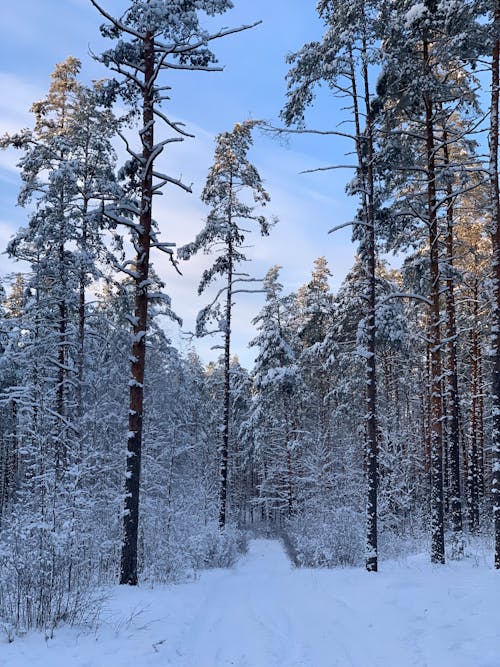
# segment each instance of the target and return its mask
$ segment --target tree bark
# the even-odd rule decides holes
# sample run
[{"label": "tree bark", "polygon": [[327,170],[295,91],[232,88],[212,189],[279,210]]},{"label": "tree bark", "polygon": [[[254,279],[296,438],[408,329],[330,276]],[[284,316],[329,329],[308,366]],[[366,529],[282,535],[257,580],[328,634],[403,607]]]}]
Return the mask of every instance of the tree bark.
[{"label": "tree bark", "polygon": [[232,178],[230,178],[229,189],[228,223],[229,229],[227,251],[228,261],[226,306],[225,313],[226,325],[224,340],[224,400],[222,444],[220,459],[220,481],[219,504],[219,526],[221,530],[226,526],[228,471],[229,441],[230,411],[231,392],[230,363],[231,329],[232,301],[233,271],[232,213],[231,207],[232,195]]},{"label": "tree bark", "polygon": [[495,538],[495,550],[494,563],[496,569],[500,569],[500,206],[498,165],[499,131],[500,41],[498,37],[500,26],[500,1],[496,2],[493,28],[495,35],[492,57],[492,74],[491,107],[489,141],[490,157],[490,184],[492,207],[492,234],[493,294],[492,335],[491,345],[493,361],[492,404],[492,483],[493,515]]},{"label": "tree bark", "polygon": [[152,34],[147,32],[143,42],[144,64],[143,104],[142,156],[140,230],[137,240],[137,251],[135,271],[135,301],[132,348],[131,353],[131,372],[129,400],[129,423],[126,479],[125,484],[125,507],[123,519],[123,527],[124,533],[121,556],[120,584],[137,585],[137,565],[139,510],[139,501],[142,443],[144,384],[148,303],[149,262],[151,238],[153,182],[154,114],[153,115],[154,89],[152,84],[154,75],[154,40]]},{"label": "tree bark", "polygon": [[[446,282],[446,295],[445,299],[446,309],[447,365],[446,392],[449,413],[448,417],[449,489],[451,524],[455,539],[454,547],[456,555],[461,555],[463,551],[463,526],[461,494],[460,463],[460,423],[458,377],[456,313],[454,289],[454,280],[452,274],[454,258],[454,213],[452,185],[450,181],[447,187],[447,220],[445,246],[448,271]],[[446,130],[443,134],[443,145],[445,168],[450,164]]]},{"label": "tree bark", "polygon": [[[56,407],[57,417],[57,429],[55,447],[55,457],[56,475],[60,475],[63,469],[68,465],[68,446],[65,422],[66,405],[67,357],[67,326],[68,310],[65,295],[60,294],[58,302],[58,327]],[[59,288],[62,290],[66,284],[65,257],[65,195],[63,190],[61,194],[60,228],[61,240],[58,249],[59,271]]]},{"label": "tree bark", "polygon": [[475,280],[473,294],[473,324],[470,337],[471,349],[471,405],[470,428],[469,467],[468,468],[468,502],[469,528],[472,533],[477,533],[479,528],[479,494],[478,465],[478,400],[478,361],[479,355],[478,332],[478,299],[477,280]]},{"label": "tree bark", "polygon": [[483,362],[481,348],[481,341],[479,337],[478,343],[479,347],[478,366],[478,415],[477,420],[478,442],[478,488],[480,498],[483,498],[485,493],[485,461],[484,438],[484,389]]},{"label": "tree bark", "polygon": [[366,176],[366,230],[365,237],[366,269],[368,282],[367,323],[366,391],[366,447],[367,469],[367,522],[366,569],[370,572],[378,572],[378,539],[377,516],[378,472],[377,415],[376,334],[376,251],[373,162],[374,158],[373,137],[373,127],[370,98],[366,41],[363,38],[363,71],[366,123],[365,133],[366,137],[366,155],[361,159],[365,160]]},{"label": "tree bark", "polygon": [[[429,96],[424,95],[425,113],[426,152],[427,170],[427,205],[428,209],[430,276],[430,325],[429,329],[431,366],[431,521],[431,559],[433,563],[443,564],[445,560],[444,536],[443,479],[442,405],[442,378],[440,324],[440,278],[439,255],[439,232],[437,214],[436,179],[433,102]],[[423,44],[424,70],[429,68],[429,43],[424,39]]]},{"label": "tree bark", "polygon": [[[81,422],[83,414],[83,390],[84,368],[85,338],[86,312],[86,296],[85,292],[86,284],[86,274],[85,267],[82,263],[79,273],[79,291],[78,314],[78,345],[77,368],[77,413],[79,429],[83,428]],[[87,219],[88,209],[88,197],[84,195],[82,214],[82,234],[81,241],[83,254],[86,255],[88,248],[88,223]]]},{"label": "tree bark", "polygon": [[367,305],[366,314],[367,334],[365,372],[366,383],[365,398],[366,409],[365,424],[365,457],[367,488],[366,494],[366,557],[365,564],[367,571],[378,572],[378,540],[377,517],[378,472],[377,420],[376,415],[376,369],[375,346],[376,324],[375,319],[376,297],[376,273],[373,157],[374,159],[373,134],[366,37],[362,39],[362,85],[365,110],[365,131],[361,131],[361,114],[358,102],[357,79],[352,50],[350,54],[350,75],[352,86],[353,111],[356,137],[356,149],[359,173],[362,180],[361,202],[365,226],[365,232],[363,238],[363,247],[365,262],[365,273],[368,285],[366,297]]}]

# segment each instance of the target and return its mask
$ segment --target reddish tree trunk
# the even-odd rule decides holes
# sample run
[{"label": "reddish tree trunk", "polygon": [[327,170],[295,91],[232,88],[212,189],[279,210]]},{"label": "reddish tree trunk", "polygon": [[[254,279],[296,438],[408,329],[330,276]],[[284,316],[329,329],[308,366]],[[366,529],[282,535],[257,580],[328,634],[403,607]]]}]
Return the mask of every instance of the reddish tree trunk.
[{"label": "reddish tree trunk", "polygon": [[152,156],[154,144],[153,88],[152,83],[154,72],[154,41],[151,34],[147,33],[143,43],[145,69],[144,74],[143,101],[142,164],[141,203],[140,221],[141,231],[137,239],[137,245],[133,339],[131,354],[131,371],[129,403],[129,425],[126,480],[125,485],[125,508],[123,521],[124,537],[122,546],[120,584],[137,585],[137,558],[139,511],[139,498],[142,444],[143,418],[143,407],[148,299],[149,261],[150,252],[152,216],[153,176]]},{"label": "reddish tree trunk", "polygon": [[[490,152],[490,183],[492,207],[492,225],[493,293],[493,320],[491,345],[494,369],[493,373],[492,392],[492,478],[493,513],[495,540],[495,568],[500,569],[500,207],[498,165],[499,130],[500,41],[497,35],[494,41],[492,57],[492,84],[489,144]],[[494,19],[494,33],[498,35],[500,27],[500,1],[497,1]]]}]

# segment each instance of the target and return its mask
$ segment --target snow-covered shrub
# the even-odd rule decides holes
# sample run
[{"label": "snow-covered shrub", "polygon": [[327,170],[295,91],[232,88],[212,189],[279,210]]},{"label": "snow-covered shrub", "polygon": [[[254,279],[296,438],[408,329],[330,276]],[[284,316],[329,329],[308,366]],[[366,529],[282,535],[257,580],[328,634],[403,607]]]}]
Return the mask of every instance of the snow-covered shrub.
[{"label": "snow-covered shrub", "polygon": [[82,558],[86,560],[83,545],[77,545],[40,525],[31,529],[4,531],[2,535],[4,542],[0,555],[0,628],[2,625],[9,642],[16,636],[34,628],[43,630],[49,637],[60,623],[67,623],[73,625],[91,625],[97,618],[101,605],[100,596],[94,592],[93,579],[89,574],[90,562],[83,563]]},{"label": "snow-covered shrub", "polygon": [[378,536],[378,549],[379,557],[386,560],[397,560],[404,559],[410,555],[420,553],[429,553],[430,543],[428,531],[425,526],[420,529],[416,527],[412,530],[404,531],[400,531],[388,528],[384,526],[382,521],[380,521]]},{"label": "snow-covered shrub", "polygon": [[286,531],[300,565],[314,567],[353,566],[362,564],[364,552],[364,517],[358,513],[346,507],[342,507],[331,511],[321,516],[305,518],[301,517],[296,517],[289,522]]},{"label": "snow-covered shrub", "polygon": [[195,569],[224,567],[228,567],[234,564],[240,554],[245,552],[247,548],[247,534],[243,531],[232,525],[228,525],[221,531],[215,521],[205,525],[203,530],[196,534],[191,536],[189,543],[189,550]]},{"label": "snow-covered shrub", "polygon": [[178,517],[170,521],[168,537],[166,531],[161,532],[147,531],[149,542],[144,548],[143,568],[141,574],[141,578],[150,582],[177,582],[192,578],[198,570],[209,568],[230,567],[247,548],[248,537],[245,532],[228,523],[222,532],[215,520],[205,524],[186,517]]}]

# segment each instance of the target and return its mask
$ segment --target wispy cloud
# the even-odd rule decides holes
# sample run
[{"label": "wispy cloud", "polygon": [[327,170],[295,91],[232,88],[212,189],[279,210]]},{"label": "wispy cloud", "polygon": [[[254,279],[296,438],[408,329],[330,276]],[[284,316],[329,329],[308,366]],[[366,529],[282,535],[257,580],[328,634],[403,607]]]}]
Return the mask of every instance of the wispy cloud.
[{"label": "wispy cloud", "polygon": [[[250,156],[260,171],[271,196],[268,213],[278,216],[279,221],[268,237],[261,238],[257,232],[248,236],[248,256],[251,261],[244,268],[255,277],[262,277],[273,264],[282,264],[282,279],[286,293],[294,290],[309,280],[314,260],[320,256],[335,257],[332,286],[337,287],[353,262],[355,248],[351,242],[349,229],[328,237],[328,229],[352,217],[353,204],[345,199],[342,181],[330,177],[332,184],[328,191],[320,181],[326,178],[300,174],[301,169],[322,166],[313,157],[276,144],[270,153],[267,139],[257,134],[255,148]],[[156,200],[155,216],[161,224],[165,239],[173,241],[180,245],[191,241],[201,228],[207,211],[198,198],[212,160],[214,143],[211,134],[198,126],[188,123],[197,138],[176,146],[164,159],[163,170],[175,165],[174,175],[184,174],[188,181],[195,181],[193,196],[172,188],[166,190],[164,196]],[[203,296],[197,296],[197,288],[202,272],[213,261],[213,257],[199,254],[182,265],[183,277],[176,276],[166,258],[159,257],[157,267],[173,300],[174,308],[183,319],[185,330],[194,330],[197,311],[211,300],[217,288],[214,284]],[[238,351],[243,362],[252,363],[256,350],[248,350],[248,343],[255,335],[255,329],[251,323],[262,306],[264,298],[262,294],[241,294],[236,299],[233,333],[234,349]],[[196,343],[205,358],[214,358],[209,347],[218,341],[213,340]]]},{"label": "wispy cloud", "polygon": [[[285,100],[285,54],[298,48],[305,41],[317,37],[321,28],[314,10],[314,3],[255,0],[251,3],[235,3],[235,10],[210,22],[215,26],[245,23],[261,18],[265,22],[258,28],[215,43],[214,48],[225,68],[223,74],[170,73],[167,83],[173,86],[171,103],[167,107],[185,120],[197,139],[170,146],[162,157],[161,169],[194,185],[190,196],[170,186],[155,202],[155,213],[164,239],[182,244],[191,241],[202,226],[206,211],[199,198],[213,155],[214,133],[231,129],[232,123],[247,117],[276,118]],[[299,171],[336,162],[335,152],[327,157],[326,143],[295,136],[287,146],[257,134],[251,158],[261,173],[271,196],[269,211],[281,219],[268,238],[249,237],[249,272],[261,278],[272,264],[283,264],[282,279],[287,291],[295,290],[309,278],[314,259],[322,254],[330,259],[334,276],[333,285],[337,286],[352,263],[354,251],[348,229],[328,237],[328,229],[352,217],[352,202],[347,202],[343,191],[346,174],[333,173],[299,175]],[[70,54],[83,59],[83,81],[106,76],[107,71],[89,58],[88,45],[98,52],[102,43],[98,28],[101,19],[87,0],[27,0],[22,3],[3,2],[0,30],[0,58],[5,68],[0,74],[0,89],[6,93],[0,99],[0,131],[14,131],[31,123],[29,109],[32,102],[46,95],[54,65]],[[193,329],[197,311],[210,299],[210,294],[197,296],[196,290],[202,271],[212,261],[204,254],[182,265],[183,277],[177,276],[164,255],[155,256],[156,266],[172,297],[174,309],[185,319],[185,329]],[[23,212],[15,208],[16,165],[19,155],[14,151],[0,152],[0,243],[4,244],[23,219]],[[252,357],[245,347],[255,333],[251,323],[262,304],[262,295],[242,295],[237,299],[234,322],[234,348],[244,360]],[[335,112],[328,101],[323,114],[316,114],[317,126],[330,127],[336,123]],[[198,346],[206,359],[217,355],[208,349],[215,341],[203,341]],[[124,4],[115,0],[104,0],[110,10]],[[12,271],[4,256],[0,254],[0,267]],[[182,341],[179,331],[171,327],[174,342]]]},{"label": "wispy cloud", "polygon": [[23,77],[7,71],[0,71],[0,90],[4,91],[0,98],[0,120],[3,130],[8,131],[14,131],[29,124],[31,118],[30,109],[34,101],[40,98],[42,93],[41,88],[35,85]]}]

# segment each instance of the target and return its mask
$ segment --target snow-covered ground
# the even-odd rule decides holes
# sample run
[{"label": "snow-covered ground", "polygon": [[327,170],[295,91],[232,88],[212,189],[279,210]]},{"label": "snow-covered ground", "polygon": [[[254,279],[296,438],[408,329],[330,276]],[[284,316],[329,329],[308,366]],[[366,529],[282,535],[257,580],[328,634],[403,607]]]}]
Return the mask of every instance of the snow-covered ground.
[{"label": "snow-covered ground", "polygon": [[0,667],[222,667],[226,666],[255,667],[500,667],[500,573],[486,567],[475,567],[468,561],[434,568],[420,557],[401,563],[388,563],[377,576],[358,569],[314,570],[292,568],[279,541],[253,540],[247,553],[234,569],[209,571],[192,583],[155,589],[120,587],[113,588],[97,631],[91,634],[68,628],[58,628],[53,639],[45,640],[36,633],[10,644],[0,643]]}]

